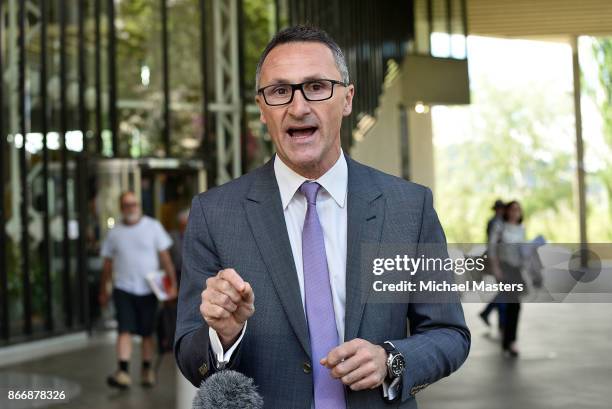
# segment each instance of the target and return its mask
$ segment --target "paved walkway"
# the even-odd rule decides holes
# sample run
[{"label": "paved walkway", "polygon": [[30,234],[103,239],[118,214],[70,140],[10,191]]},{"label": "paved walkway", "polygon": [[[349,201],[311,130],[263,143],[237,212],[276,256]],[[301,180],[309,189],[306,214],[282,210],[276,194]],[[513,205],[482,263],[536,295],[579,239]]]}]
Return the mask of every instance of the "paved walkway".
[{"label": "paved walkway", "polygon": [[448,378],[440,381],[419,393],[419,407],[423,409],[551,409],[609,409],[612,398],[612,304],[523,304],[521,312],[521,320],[518,333],[521,358],[515,361],[503,358],[500,353],[499,341],[492,339],[477,315],[482,306],[478,304],[465,304],[464,308],[472,334],[472,348],[469,358],[459,371]]},{"label": "paved walkway", "polygon": [[[54,408],[71,409],[170,409],[175,407],[176,368],[173,355],[165,354],[160,367],[158,385],[150,390],[140,386],[140,345],[134,344],[134,354],[130,368],[133,385],[128,391],[121,391],[109,388],[106,384],[106,377],[117,368],[113,341],[113,337],[106,336],[94,340],[85,348],[31,362],[0,368],[0,390],[4,378],[9,377],[19,380],[11,384],[23,384],[28,381],[24,377],[38,376],[36,384],[48,385],[46,389],[55,390],[65,390],[69,400],[50,406]],[[5,390],[0,398],[0,409],[23,409],[37,407],[49,407],[48,403],[42,400],[26,402],[22,401],[6,401]]]}]

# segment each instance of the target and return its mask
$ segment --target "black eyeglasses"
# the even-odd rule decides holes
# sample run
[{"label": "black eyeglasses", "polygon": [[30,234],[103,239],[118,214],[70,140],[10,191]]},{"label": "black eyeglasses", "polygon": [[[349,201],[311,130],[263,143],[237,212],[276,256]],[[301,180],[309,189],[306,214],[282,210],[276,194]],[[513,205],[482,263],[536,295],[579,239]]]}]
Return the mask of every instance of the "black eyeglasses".
[{"label": "black eyeglasses", "polygon": [[285,105],[291,103],[293,99],[296,90],[300,90],[307,101],[321,101],[329,99],[333,96],[334,85],[348,86],[348,84],[341,81],[325,79],[316,79],[297,84],[274,84],[259,89],[257,94],[262,94],[267,105],[274,106]]}]

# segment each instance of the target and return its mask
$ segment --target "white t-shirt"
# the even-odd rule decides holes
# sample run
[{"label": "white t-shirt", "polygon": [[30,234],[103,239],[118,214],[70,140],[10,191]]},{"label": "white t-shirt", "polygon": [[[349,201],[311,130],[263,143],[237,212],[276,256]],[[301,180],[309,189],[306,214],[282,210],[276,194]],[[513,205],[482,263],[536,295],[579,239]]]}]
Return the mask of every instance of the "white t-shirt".
[{"label": "white t-shirt", "polygon": [[146,275],[159,269],[159,252],[170,248],[172,240],[161,224],[156,220],[147,216],[142,216],[138,223],[131,225],[120,223],[110,230],[101,248],[101,257],[113,259],[114,283],[115,287],[133,294],[142,295],[150,294],[152,291],[146,280]]}]

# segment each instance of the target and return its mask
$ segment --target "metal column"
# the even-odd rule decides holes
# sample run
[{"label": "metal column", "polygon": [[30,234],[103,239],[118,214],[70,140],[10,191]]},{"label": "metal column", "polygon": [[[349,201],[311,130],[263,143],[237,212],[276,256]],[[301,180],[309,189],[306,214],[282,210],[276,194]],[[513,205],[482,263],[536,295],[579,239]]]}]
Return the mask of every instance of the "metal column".
[{"label": "metal column", "polygon": [[[238,44],[239,40],[238,19],[238,0],[213,0],[212,5],[214,38],[215,74],[215,101],[209,105],[209,110],[214,116],[216,123],[217,161],[217,185],[227,182],[233,177],[238,177],[241,173],[241,111]],[[228,168],[231,164],[231,175]]]},{"label": "metal column", "polygon": [[[575,121],[577,174],[578,198],[580,240],[581,246],[587,246],[586,210],[586,199],[585,180],[584,157],[584,148],[582,132],[581,94],[580,68],[578,51],[578,39],[575,35],[571,40],[572,53],[573,73]],[[587,252],[581,251],[581,265],[586,267],[587,261],[585,258]]]},{"label": "metal column", "polygon": [[161,0],[160,5],[161,13],[162,37],[161,35],[162,49],[162,76],[163,98],[163,118],[162,137],[165,154],[166,157],[171,157],[170,140],[170,89],[169,66],[169,54],[168,13],[168,7],[167,0]]},{"label": "metal column", "polygon": [[[0,198],[0,339],[7,341],[9,337],[8,314],[8,276],[6,266],[6,248],[5,219],[6,217],[4,205],[4,190]],[[0,183],[4,184],[5,176],[5,163],[6,135],[4,127],[4,81],[0,79]],[[1,46],[3,43],[3,35],[4,21],[0,25],[0,73],[4,74],[3,67],[3,51]],[[3,3],[0,2],[0,16],[4,16]]]},{"label": "metal column", "polygon": [[60,119],[59,123],[60,145],[61,179],[61,192],[63,235],[62,249],[63,263],[62,277],[64,318],[66,327],[70,329],[73,325],[73,309],[71,285],[71,251],[69,231],[69,217],[68,180],[69,176],[68,171],[68,160],[69,153],[67,147],[68,118],[67,95],[66,87],[67,83],[67,54],[66,27],[68,23],[68,13],[66,0],[61,0],[59,13],[60,55],[60,71],[59,75],[60,79]]},{"label": "metal column", "polygon": [[26,9],[27,5],[25,0],[20,0],[18,16],[19,35],[18,39],[19,57],[18,79],[19,97],[19,131],[22,135],[21,144],[19,151],[20,191],[21,195],[20,210],[21,233],[20,237],[21,261],[23,293],[24,334],[29,335],[32,333],[32,300],[30,266],[30,250],[28,232],[29,187],[27,175],[28,160],[26,151],[28,128],[28,107],[26,83]]},{"label": "metal column", "polygon": [[[41,131],[43,135],[43,147],[42,151],[43,161],[43,168],[42,172],[44,201],[43,206],[43,249],[44,271],[45,305],[45,329],[50,332],[54,329],[52,302],[51,263],[50,244],[51,240],[50,231],[49,202],[49,158],[48,143],[47,139],[48,135],[48,95],[46,85],[40,88],[41,122]],[[41,24],[40,83],[47,84],[47,37],[48,11],[48,2],[45,0],[40,0],[39,5],[41,14],[40,19]]]}]

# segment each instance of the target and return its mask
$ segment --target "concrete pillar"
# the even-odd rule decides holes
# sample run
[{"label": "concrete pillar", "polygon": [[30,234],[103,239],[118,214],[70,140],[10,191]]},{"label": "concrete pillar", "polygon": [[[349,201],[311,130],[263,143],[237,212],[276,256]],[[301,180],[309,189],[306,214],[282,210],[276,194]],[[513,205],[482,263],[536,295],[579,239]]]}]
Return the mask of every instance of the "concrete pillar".
[{"label": "concrete pillar", "polygon": [[431,110],[426,107],[426,112],[421,113],[417,113],[414,108],[408,108],[409,150],[409,158],[410,180],[428,187],[433,191],[435,186],[435,176],[433,138],[432,121]]}]

